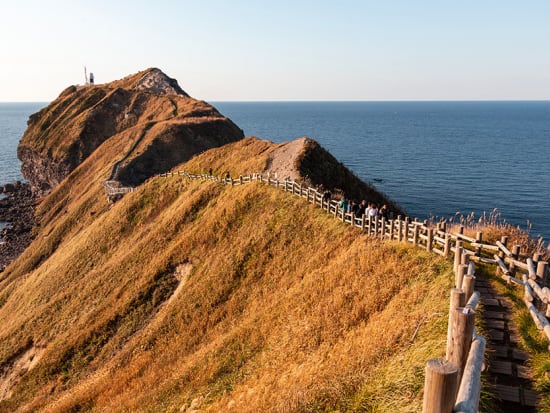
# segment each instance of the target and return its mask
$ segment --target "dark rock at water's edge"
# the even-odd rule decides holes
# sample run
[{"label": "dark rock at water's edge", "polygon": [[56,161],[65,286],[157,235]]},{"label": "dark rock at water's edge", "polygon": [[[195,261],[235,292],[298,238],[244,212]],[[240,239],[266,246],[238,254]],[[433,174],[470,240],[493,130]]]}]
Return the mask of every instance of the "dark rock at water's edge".
[{"label": "dark rock at water's edge", "polygon": [[4,198],[0,199],[0,222],[4,222],[9,223],[7,227],[1,230],[0,235],[0,272],[20,255],[30,243],[32,240],[32,230],[34,223],[34,215],[36,200],[28,183],[17,182],[13,184],[7,184],[0,188],[0,192],[8,195]]},{"label": "dark rock at water's edge", "polygon": [[9,193],[13,192],[18,185],[20,185],[20,183],[18,180],[15,184],[9,183],[0,188],[0,193]]}]

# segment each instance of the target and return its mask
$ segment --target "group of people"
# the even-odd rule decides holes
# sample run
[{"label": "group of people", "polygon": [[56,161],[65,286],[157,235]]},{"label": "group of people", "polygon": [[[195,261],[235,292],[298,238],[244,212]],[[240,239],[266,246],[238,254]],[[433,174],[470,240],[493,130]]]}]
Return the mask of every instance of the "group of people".
[{"label": "group of people", "polygon": [[388,219],[388,210],[387,205],[383,205],[379,208],[376,204],[372,202],[368,203],[366,200],[362,200],[360,203],[355,200],[350,200],[343,198],[339,203],[339,208],[347,213],[353,213],[355,217],[360,217],[364,215],[372,217],[379,216]]},{"label": "group of people", "polygon": [[[385,204],[379,207],[373,202],[368,203],[365,199],[360,202],[356,200],[350,200],[344,197],[339,201],[338,207],[340,211],[345,211],[345,213],[353,213],[355,217],[360,217],[364,215],[368,217],[372,217],[379,216],[388,219],[389,215],[388,207]],[[332,197],[331,191],[325,191],[323,195],[323,201],[328,202]]]}]

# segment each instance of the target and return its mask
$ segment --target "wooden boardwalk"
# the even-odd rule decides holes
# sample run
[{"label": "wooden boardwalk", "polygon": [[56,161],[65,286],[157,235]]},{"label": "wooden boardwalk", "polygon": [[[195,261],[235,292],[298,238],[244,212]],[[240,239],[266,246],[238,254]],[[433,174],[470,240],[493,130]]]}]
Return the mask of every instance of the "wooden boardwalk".
[{"label": "wooden boardwalk", "polygon": [[532,380],[532,373],[527,363],[529,355],[519,348],[520,340],[517,327],[512,320],[512,312],[513,304],[508,298],[498,294],[488,279],[477,279],[476,288],[480,293],[483,306],[482,318],[488,333],[487,363],[488,365],[487,374],[490,390],[494,397],[496,412],[520,412],[527,413],[536,412],[537,394],[533,389]]}]

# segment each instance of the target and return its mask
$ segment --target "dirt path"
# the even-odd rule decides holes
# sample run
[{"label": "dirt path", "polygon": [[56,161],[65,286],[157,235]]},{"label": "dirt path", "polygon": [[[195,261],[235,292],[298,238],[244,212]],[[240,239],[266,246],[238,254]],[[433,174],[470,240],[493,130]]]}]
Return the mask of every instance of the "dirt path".
[{"label": "dirt path", "polygon": [[298,179],[300,178],[300,174],[296,166],[297,159],[304,149],[306,139],[305,137],[281,144],[278,148],[274,150],[270,156],[266,172],[277,174],[278,179],[283,180],[287,178],[291,180]]},{"label": "dirt path", "polygon": [[108,181],[116,180],[118,176],[118,171],[120,166],[133,152],[146,135],[151,128],[155,123],[148,123],[144,128],[141,134],[131,146],[127,152],[122,158],[115,162],[112,168],[111,174]]}]

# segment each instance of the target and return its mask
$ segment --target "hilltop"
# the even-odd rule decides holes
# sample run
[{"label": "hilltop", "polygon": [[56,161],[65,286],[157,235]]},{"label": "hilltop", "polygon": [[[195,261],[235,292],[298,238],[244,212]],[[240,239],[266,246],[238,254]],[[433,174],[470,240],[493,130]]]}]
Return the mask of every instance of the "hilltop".
[{"label": "hilltop", "polygon": [[159,69],[150,68],[122,79],[100,85],[72,86],[65,89],[55,100],[38,112],[29,117],[28,126],[18,146],[18,156],[22,163],[21,170],[29,184],[16,185],[16,191],[9,191],[10,199],[3,201],[0,217],[11,224],[3,233],[6,244],[0,244],[0,271],[30,244],[35,200],[48,194],[54,189],[103,144],[107,144],[108,148],[103,157],[95,161],[96,171],[108,165],[110,170],[107,176],[95,176],[94,179],[116,179],[123,185],[138,185],[151,176],[163,172],[205,150],[244,138],[242,130],[207,103],[193,98],[183,91],[175,79],[170,78]]},{"label": "hilltop", "polygon": [[71,86],[64,90],[56,100],[29,118],[28,126],[18,147],[18,156],[22,163],[22,173],[36,193],[45,194],[52,190],[105,141],[119,141],[117,154],[121,163],[112,177],[129,184],[139,184],[154,174],[165,171],[207,149],[244,138],[243,132],[232,122],[207,103],[192,98],[181,89],[176,80],[170,78],[157,68],[151,68],[120,80],[101,85]]},{"label": "hilltop", "polygon": [[[258,183],[232,187],[209,181],[190,181],[181,176],[159,177],[149,167],[236,176],[249,173],[272,173],[380,203],[392,201],[356,177],[309,137],[278,144],[252,137],[238,139],[238,128],[220,114],[204,125],[189,118],[160,120],[153,117],[106,138],[70,169],[55,166],[71,164],[70,147],[84,148],[89,137],[77,128],[80,115],[67,109],[54,115],[54,103],[31,121],[20,147],[41,157],[34,167],[32,157],[27,160],[34,188],[46,194],[36,208],[33,243],[0,274],[0,412],[132,411],[217,412],[372,410],[399,412],[419,410],[422,400],[422,374],[426,360],[444,353],[448,289],[452,278],[450,263],[410,246],[372,239],[302,200]],[[221,143],[177,163],[173,158],[163,164],[156,151],[171,142],[184,153],[192,153],[184,148],[191,132],[204,141]],[[114,165],[118,165],[117,178],[139,186],[114,204],[106,202],[102,182],[112,177]],[[172,82],[161,88],[147,81],[147,100],[188,99]],[[151,134],[151,139],[132,150],[132,136],[138,136],[150,122],[149,131],[171,130],[173,120],[176,135]],[[63,116],[68,116],[67,135],[46,134],[49,144],[42,142],[38,133],[41,122],[63,131]],[[114,91],[133,87],[144,73],[111,84]],[[209,125],[222,123],[231,134],[208,137]],[[78,94],[95,94],[85,87],[75,87],[59,96]],[[67,105],[83,105],[80,98]]]},{"label": "hilltop", "polygon": [[254,137],[247,137],[241,141],[221,147],[217,150],[206,152],[201,156],[191,160],[188,165],[196,170],[204,173],[209,172],[218,175],[230,174],[236,176],[245,173],[270,173],[282,180],[288,179],[323,189],[329,190],[337,196],[345,196],[349,198],[358,200],[365,199],[378,205],[387,204],[394,214],[404,214],[401,208],[392,200],[371,185],[362,181],[313,139],[304,136],[288,142],[277,144]]}]

